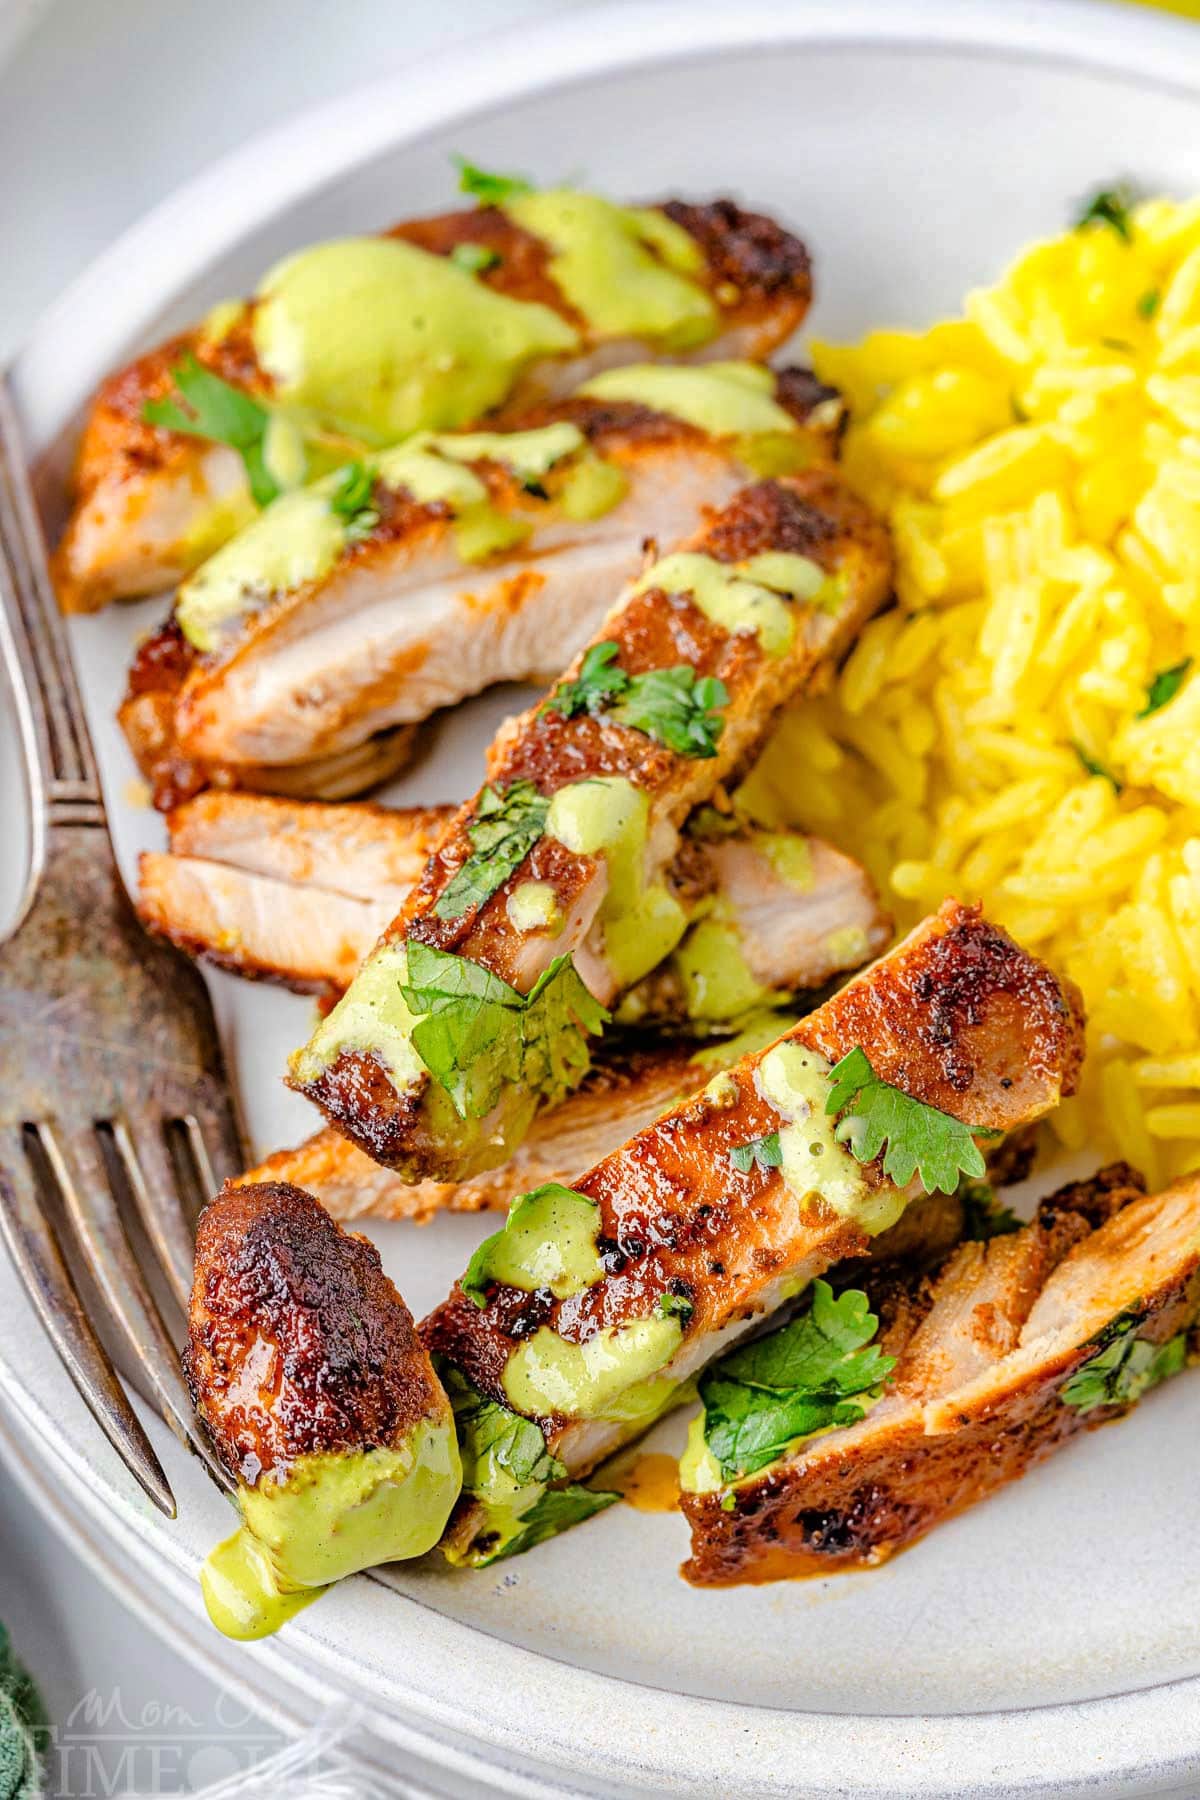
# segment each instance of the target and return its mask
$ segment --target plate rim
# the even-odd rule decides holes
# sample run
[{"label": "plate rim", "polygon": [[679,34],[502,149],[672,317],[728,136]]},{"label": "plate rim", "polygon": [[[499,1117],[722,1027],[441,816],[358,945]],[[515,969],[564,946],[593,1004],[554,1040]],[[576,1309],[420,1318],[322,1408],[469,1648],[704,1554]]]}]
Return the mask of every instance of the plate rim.
[{"label": "plate rim", "polygon": [[[803,10],[752,0],[734,12],[705,0],[634,0],[526,23],[433,53],[253,137],[178,188],[89,264],[35,326],[9,373],[30,446],[40,456],[71,421],[96,380],[167,305],[212,262],[296,201],[434,129],[586,79],[744,50],[825,43],[963,50],[1070,64],[1200,97],[1195,24],[1095,0],[923,0],[900,17],[888,0],[807,0]],[[506,1773],[531,1736],[573,1782],[612,1781],[628,1791],[696,1792],[692,1777],[676,1768],[673,1752],[684,1724],[715,1792],[749,1792],[765,1751],[786,1772],[787,1791],[891,1793],[899,1789],[862,1785],[864,1772],[894,1770],[908,1795],[1059,1793],[1098,1779],[1162,1783],[1194,1776],[1200,1764],[1200,1676],[1089,1700],[990,1713],[915,1715],[804,1713],[682,1695],[567,1665],[422,1608],[421,1618],[453,1662],[453,1639],[483,1650],[496,1690],[506,1695],[502,1718],[465,1717],[453,1683],[421,1686],[419,1665],[372,1696],[381,1719],[447,1767],[462,1766],[462,1737],[499,1755]],[[353,1640],[377,1594],[377,1584],[355,1580],[343,1595],[297,1620],[262,1659],[318,1668],[347,1694],[363,1688]],[[115,1481],[83,1487],[83,1505],[99,1524],[115,1510],[148,1552],[181,1566],[182,1538],[148,1521]],[[59,1405],[47,1406],[0,1356],[0,1388],[40,1436],[64,1431],[62,1386],[85,1448],[91,1430],[59,1370],[44,1370]],[[186,1464],[165,1432],[155,1433],[175,1477]],[[138,298],[128,298],[128,269],[139,270]],[[538,1674],[553,1671],[553,1706]],[[95,1467],[77,1444],[76,1467]],[[0,1294],[12,1275],[0,1268]]]}]

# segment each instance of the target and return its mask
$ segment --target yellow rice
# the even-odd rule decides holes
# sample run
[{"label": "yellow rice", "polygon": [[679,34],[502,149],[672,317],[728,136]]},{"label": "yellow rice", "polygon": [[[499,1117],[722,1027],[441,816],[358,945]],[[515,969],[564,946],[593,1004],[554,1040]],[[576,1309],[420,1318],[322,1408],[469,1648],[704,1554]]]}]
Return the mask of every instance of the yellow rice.
[{"label": "yellow rice", "polygon": [[[990,913],[1082,987],[1089,1014],[1089,1055],[1079,1098],[1063,1105],[1051,1128],[1063,1145],[1121,1153],[1157,1183],[1200,1161],[1200,204],[1155,200],[1134,210],[1131,242],[1099,223],[1027,249],[996,284],[969,294],[964,315],[919,334],[878,330],[856,346],[814,345],[816,370],[848,395],[854,414],[844,453],[849,479],[889,517],[897,544],[899,605],[868,626],[830,695],[790,716],[747,789],[757,814],[819,830],[866,860],[903,928],[950,895],[982,900]],[[1192,656],[1197,661],[1170,702],[1141,719],[1152,678]],[[1087,773],[1080,753],[1116,778]]]}]

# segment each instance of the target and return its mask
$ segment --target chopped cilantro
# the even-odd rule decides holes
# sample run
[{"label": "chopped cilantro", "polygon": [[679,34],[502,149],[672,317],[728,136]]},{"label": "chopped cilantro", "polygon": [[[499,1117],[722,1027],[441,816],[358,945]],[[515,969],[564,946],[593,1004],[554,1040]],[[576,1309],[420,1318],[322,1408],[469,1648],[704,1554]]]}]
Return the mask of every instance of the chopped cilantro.
[{"label": "chopped cilantro", "polygon": [[1091,777],[1104,779],[1110,783],[1115,794],[1119,795],[1123,790],[1122,784],[1115,774],[1091,755],[1078,740],[1072,739],[1070,743],[1082,768]]},{"label": "chopped cilantro", "polygon": [[1132,242],[1131,209],[1134,203],[1134,196],[1128,187],[1119,184],[1117,187],[1097,190],[1082,207],[1075,220],[1074,229],[1081,230],[1094,225],[1102,225],[1110,228],[1126,242]]},{"label": "chopped cilantro", "polygon": [[1147,1390],[1184,1367],[1187,1351],[1186,1331],[1157,1346],[1135,1336],[1144,1314],[1135,1306],[1118,1315],[1096,1338],[1098,1353],[1078,1368],[1059,1390],[1062,1401],[1083,1413],[1100,1406],[1133,1404]]},{"label": "chopped cilantro", "polygon": [[1151,320],[1157,312],[1161,299],[1161,291],[1155,287],[1145,291],[1138,299],[1136,303],[1136,311],[1143,320]]},{"label": "chopped cilantro", "polygon": [[985,1182],[966,1181],[961,1184],[958,1191],[964,1218],[963,1236],[968,1240],[983,1241],[1021,1229],[1023,1221],[997,1199],[991,1187]]},{"label": "chopped cilantro", "polygon": [[330,496],[330,507],[345,523],[348,537],[353,539],[365,536],[379,521],[379,512],[373,503],[375,474],[364,462],[356,461],[346,466],[337,485]]},{"label": "chopped cilantro", "polygon": [[685,1325],[695,1311],[694,1301],[685,1295],[667,1292],[660,1296],[658,1310],[662,1318],[677,1318]]},{"label": "chopped cilantro", "polygon": [[508,1478],[519,1488],[565,1476],[566,1468],[549,1453],[541,1430],[535,1423],[482,1396],[457,1369],[438,1358],[438,1371],[453,1406],[463,1465],[464,1487],[482,1494],[497,1486],[496,1473]]},{"label": "chopped cilantro", "polygon": [[539,711],[568,719],[584,712],[594,717],[606,712],[617,723],[639,730],[681,755],[705,759],[714,755],[725,722],[717,711],[730,699],[725,684],[715,677],[698,678],[693,667],[686,664],[630,676],[616,664],[620,646],[608,640],[587,650],[577,677],[559,684]]},{"label": "chopped cilantro", "polygon": [[586,1035],[599,1032],[610,1017],[581,982],[569,955],[554,958],[526,997],[474,961],[411,940],[407,945],[408,983],[401,989],[406,1003],[418,1017],[410,1040],[428,1071],[446,1091],[460,1117],[484,1118],[509,1086],[530,1090],[551,1103],[575,1089],[590,1064]]},{"label": "chopped cilantro", "polygon": [[721,1358],[699,1381],[700,1396],[705,1409],[704,1438],[726,1481],[738,1480],[772,1462],[799,1439],[830,1428],[859,1421],[867,1409],[856,1396],[874,1397],[895,1364],[872,1344],[879,1324],[863,1291],[849,1290],[835,1298],[829,1284],[819,1279],[813,1283],[810,1308],[781,1329]]},{"label": "chopped cilantro", "polygon": [[499,253],[485,245],[473,242],[461,242],[453,247],[450,253],[450,260],[466,272],[476,274],[485,272],[498,265],[501,260]]},{"label": "chopped cilantro", "polygon": [[1192,666],[1193,658],[1187,657],[1180,662],[1155,674],[1148,685],[1146,703],[1135,717],[1142,718],[1149,716],[1169,703],[1177,694]]},{"label": "chopped cilantro", "polygon": [[272,414],[252,397],[203,367],[191,354],[170,371],[175,393],[161,400],[146,401],[142,409],[142,420],[156,427],[227,444],[236,450],[242,458],[256,505],[264,508],[281,492],[264,461],[264,440]]},{"label": "chopped cilantro", "polygon": [[878,1078],[863,1048],[856,1046],[830,1071],[831,1090],[826,1103],[827,1115],[844,1114],[834,1134],[860,1162],[871,1162],[886,1144],[882,1173],[898,1187],[906,1187],[917,1172],[927,1193],[955,1191],[961,1174],[981,1178],[986,1164],[968,1125],[916,1099]]},{"label": "chopped cilantro", "polygon": [[483,205],[500,206],[508,200],[533,192],[533,184],[523,177],[486,171],[460,155],[455,155],[453,159],[459,171],[459,190],[473,197]]},{"label": "chopped cilantro", "polygon": [[763,1171],[780,1167],[782,1163],[782,1154],[779,1131],[777,1130],[758,1138],[733,1147],[729,1153],[729,1163],[738,1172],[747,1175],[756,1164]]},{"label": "chopped cilantro", "polygon": [[453,921],[485,903],[520,865],[543,834],[549,803],[528,779],[512,783],[506,790],[485,786],[477,803],[474,821],[466,829],[474,851],[458,869],[435,904],[434,913],[440,918]]},{"label": "chopped cilantro", "polygon": [[480,1567],[523,1553],[568,1528],[591,1517],[615,1503],[622,1497],[619,1493],[594,1490],[578,1485],[547,1489],[527,1512],[521,1515],[518,1534],[504,1542],[494,1555],[479,1560]]}]

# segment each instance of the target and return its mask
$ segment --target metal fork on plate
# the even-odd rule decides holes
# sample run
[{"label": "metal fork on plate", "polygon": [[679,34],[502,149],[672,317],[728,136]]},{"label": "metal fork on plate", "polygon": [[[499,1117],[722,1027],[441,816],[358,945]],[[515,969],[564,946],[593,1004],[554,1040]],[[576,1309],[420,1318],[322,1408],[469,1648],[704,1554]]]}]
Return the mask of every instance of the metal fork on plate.
[{"label": "metal fork on plate", "polygon": [[176,1505],[166,1477],[101,1339],[108,1338],[121,1365],[180,1438],[223,1480],[195,1421],[168,1318],[179,1328],[191,1283],[194,1215],[198,1202],[246,1164],[208,994],[199,973],[181,954],[143,933],[116,869],[93,752],[48,569],[13,409],[0,381],[0,637],[11,679],[29,782],[33,833],[32,867],[19,924],[0,950],[0,1234],[46,1331],[96,1420],[151,1499],[171,1517]]}]

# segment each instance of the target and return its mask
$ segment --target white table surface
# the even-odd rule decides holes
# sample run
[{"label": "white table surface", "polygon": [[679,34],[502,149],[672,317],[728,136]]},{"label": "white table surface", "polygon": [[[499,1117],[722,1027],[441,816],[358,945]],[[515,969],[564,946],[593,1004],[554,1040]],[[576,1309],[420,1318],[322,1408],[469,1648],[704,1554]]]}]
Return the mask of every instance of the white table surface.
[{"label": "white table surface", "polygon": [[[459,0],[453,5],[418,6],[391,0],[109,0],[0,0],[0,342],[0,366],[12,356],[44,308],[113,236],[213,158],[289,114],[454,41],[562,9],[570,0]],[[0,1612],[39,1681],[53,1717],[61,1728],[90,1691],[110,1703],[119,1688],[121,1709],[108,1733],[136,1751],[120,1766],[120,1742],[67,1760],[63,1794],[193,1792],[244,1764],[246,1743],[259,1735],[265,1751],[276,1739],[133,1620],[60,1540],[0,1469]],[[11,834],[0,835],[0,923],[21,881]],[[157,1768],[145,1749],[156,1733],[143,1723],[159,1707],[174,1709]],[[100,1787],[102,1768],[117,1785]]]}]

